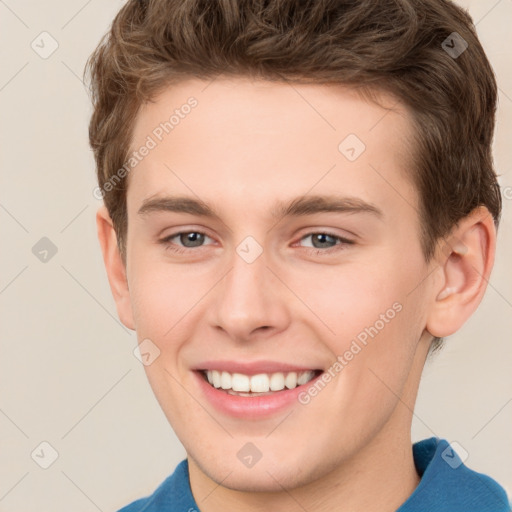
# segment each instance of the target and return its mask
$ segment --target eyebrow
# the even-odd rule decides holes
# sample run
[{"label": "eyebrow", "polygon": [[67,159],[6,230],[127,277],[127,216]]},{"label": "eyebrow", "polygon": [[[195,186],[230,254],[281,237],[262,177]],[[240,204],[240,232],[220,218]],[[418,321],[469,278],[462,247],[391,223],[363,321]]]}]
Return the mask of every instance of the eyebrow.
[{"label": "eyebrow", "polygon": [[[276,218],[305,216],[320,213],[369,213],[380,219],[383,217],[383,213],[378,207],[359,198],[353,197],[344,197],[328,195],[304,195],[296,198],[289,202],[278,201],[271,210],[271,217]],[[155,197],[144,200],[138,211],[139,215],[146,215],[153,212],[170,212],[190,214],[220,220],[220,215],[214,208],[203,201],[184,196],[168,196],[164,197]]]}]

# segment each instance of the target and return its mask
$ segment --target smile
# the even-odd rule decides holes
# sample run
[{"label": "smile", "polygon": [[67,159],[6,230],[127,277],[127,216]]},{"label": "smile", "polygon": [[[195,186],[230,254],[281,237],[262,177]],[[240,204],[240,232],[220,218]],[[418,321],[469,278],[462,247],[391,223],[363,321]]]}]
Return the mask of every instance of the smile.
[{"label": "smile", "polygon": [[231,373],[226,371],[214,370],[203,370],[202,373],[206,381],[213,387],[217,389],[226,391],[228,394],[248,397],[262,396],[266,394],[272,394],[286,389],[290,390],[302,385],[306,384],[320,374],[322,370],[307,370],[298,372],[294,371],[286,372],[262,373],[254,375],[248,375],[241,373]]}]

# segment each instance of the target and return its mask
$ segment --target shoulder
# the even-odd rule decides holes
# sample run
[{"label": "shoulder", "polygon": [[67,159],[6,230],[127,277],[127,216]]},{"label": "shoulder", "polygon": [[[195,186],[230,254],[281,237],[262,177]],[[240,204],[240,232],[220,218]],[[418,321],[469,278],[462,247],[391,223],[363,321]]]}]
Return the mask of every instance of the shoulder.
[{"label": "shoulder", "polygon": [[457,449],[462,452],[462,447],[451,445],[445,440],[434,438],[430,438],[413,445],[413,451],[416,468],[421,477],[420,483],[414,492],[398,512],[419,511],[431,512],[438,511],[463,512],[510,512],[510,506],[506,492],[497,482],[485,474],[479,473],[464,465],[465,453],[457,454]]}]

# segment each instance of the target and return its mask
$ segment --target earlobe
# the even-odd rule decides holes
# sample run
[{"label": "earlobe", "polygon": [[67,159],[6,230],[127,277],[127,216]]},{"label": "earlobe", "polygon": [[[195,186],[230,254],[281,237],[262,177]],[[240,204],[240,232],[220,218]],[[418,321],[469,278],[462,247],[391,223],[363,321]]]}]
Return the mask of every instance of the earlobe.
[{"label": "earlobe", "polygon": [[135,330],[126,272],[126,267],[123,261],[118,247],[117,238],[112,221],[105,206],[101,206],[96,215],[97,229],[97,233],[110,286],[116,305],[118,315],[122,323],[130,329]]},{"label": "earlobe", "polygon": [[459,222],[450,235],[439,245],[437,260],[440,265],[438,271],[443,277],[433,291],[433,301],[430,309],[426,328],[432,336],[442,338],[450,335],[459,330],[479,305],[486,289],[494,261],[496,238],[496,231],[493,218],[485,207],[478,207],[470,214]]}]

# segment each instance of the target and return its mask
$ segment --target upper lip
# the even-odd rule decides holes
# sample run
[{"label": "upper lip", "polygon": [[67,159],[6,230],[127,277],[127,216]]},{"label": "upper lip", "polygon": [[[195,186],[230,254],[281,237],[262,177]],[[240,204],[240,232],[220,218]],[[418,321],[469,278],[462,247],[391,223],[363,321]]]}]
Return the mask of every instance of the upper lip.
[{"label": "upper lip", "polygon": [[231,373],[239,373],[247,375],[253,375],[266,373],[289,372],[299,372],[311,370],[314,371],[319,370],[319,367],[310,365],[306,366],[302,365],[297,365],[275,361],[239,361],[219,360],[217,361],[212,360],[205,361],[195,366],[194,370],[201,370],[205,371],[210,370],[225,371]]}]

